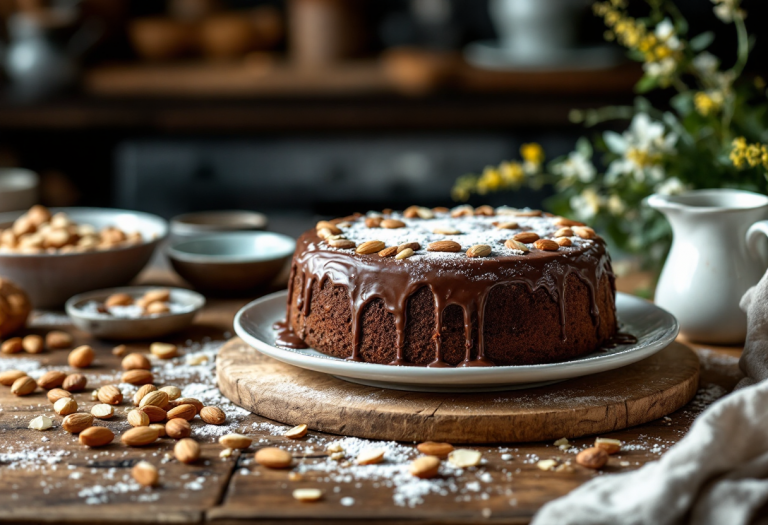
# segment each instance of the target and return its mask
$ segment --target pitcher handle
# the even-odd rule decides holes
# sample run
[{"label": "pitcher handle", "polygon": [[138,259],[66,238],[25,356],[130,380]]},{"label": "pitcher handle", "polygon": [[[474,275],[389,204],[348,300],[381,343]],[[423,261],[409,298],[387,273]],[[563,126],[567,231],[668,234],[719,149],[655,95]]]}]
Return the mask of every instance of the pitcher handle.
[{"label": "pitcher handle", "polygon": [[763,236],[768,237],[768,220],[764,220],[754,223],[748,230],[746,236],[746,241],[749,252],[755,259],[762,262],[766,265],[768,265],[768,260],[766,260],[766,255],[760,251],[759,245],[759,241]]}]

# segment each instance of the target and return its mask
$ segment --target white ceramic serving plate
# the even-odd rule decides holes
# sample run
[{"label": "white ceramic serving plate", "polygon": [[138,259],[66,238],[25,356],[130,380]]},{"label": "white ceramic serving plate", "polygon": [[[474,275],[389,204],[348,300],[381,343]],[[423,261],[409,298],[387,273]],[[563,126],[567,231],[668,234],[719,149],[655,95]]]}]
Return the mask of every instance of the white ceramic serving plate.
[{"label": "white ceramic serving plate", "polygon": [[539,365],[457,368],[400,367],[356,362],[330,357],[313,350],[294,350],[275,346],[276,335],[272,327],[274,322],[284,319],[287,291],[281,291],[256,300],[243,307],[235,317],[234,328],[238,336],[259,352],[291,365],[333,375],[346,380],[367,385],[400,390],[442,392],[469,392],[506,390],[532,387],[623,367],[643,359],[661,350],[674,341],[678,331],[678,323],[672,315],[647,301],[622,293],[617,293],[617,309],[623,332],[631,333],[639,340],[636,344],[619,346],[615,349],[599,351],[583,357],[565,362]]},{"label": "white ceramic serving plate", "polygon": [[90,301],[103,302],[112,294],[125,293],[137,299],[149,291],[161,288],[157,286],[135,286],[106,289],[88,292],[74,296],[67,301],[65,307],[67,313],[75,326],[80,329],[102,339],[136,340],[156,338],[180,331],[191,324],[195,316],[205,304],[205,297],[188,289],[161,287],[170,290],[171,302],[184,307],[183,311],[134,318],[116,317],[105,314],[94,313],[83,309],[82,306]]},{"label": "white ceramic serving plate", "polygon": [[[0,253],[0,274],[21,286],[28,293],[34,308],[58,308],[74,295],[83,292],[128,284],[140,272],[149,261],[158,243],[167,236],[168,228],[165,219],[146,213],[115,209],[75,208],[50,208],[51,213],[66,212],[75,223],[92,225],[97,229],[109,226],[115,226],[127,232],[141,231],[144,241],[140,243],[109,250],[78,253],[33,254]],[[0,228],[9,227],[24,211],[0,213]]]}]

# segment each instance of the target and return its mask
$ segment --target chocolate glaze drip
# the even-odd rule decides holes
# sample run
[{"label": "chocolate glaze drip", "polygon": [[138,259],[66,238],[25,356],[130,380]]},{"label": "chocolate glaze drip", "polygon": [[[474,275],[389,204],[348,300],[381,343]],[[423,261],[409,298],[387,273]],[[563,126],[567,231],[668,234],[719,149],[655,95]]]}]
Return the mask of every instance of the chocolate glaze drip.
[{"label": "chocolate glaze drip", "polygon": [[[432,257],[427,262],[382,258],[377,255],[355,255],[352,250],[330,250],[321,245],[322,241],[313,230],[299,238],[290,276],[286,320],[275,324],[278,335],[277,345],[304,349],[304,333],[294,334],[290,321],[296,276],[301,275],[302,290],[297,294],[296,307],[306,317],[310,312],[312,291],[315,283],[322,287],[326,280],[347,289],[352,313],[353,354],[347,359],[360,361],[362,315],[367,304],[375,298],[382,299],[386,309],[394,315],[398,356],[391,365],[411,365],[404,358],[407,303],[410,296],[424,286],[431,290],[435,304],[435,358],[429,367],[450,367],[443,359],[442,342],[442,314],[449,305],[455,304],[462,307],[464,314],[466,357],[458,366],[494,366],[485,355],[483,330],[485,305],[490,292],[495,286],[507,284],[523,284],[532,294],[542,287],[559,306],[562,341],[566,340],[566,327],[564,294],[567,277],[573,272],[588,286],[591,302],[591,313],[597,331],[600,319],[596,294],[603,274],[613,276],[608,253],[601,239],[553,252],[534,250],[524,255],[508,255],[477,259]],[[471,358],[473,317],[477,319],[478,356]]]}]

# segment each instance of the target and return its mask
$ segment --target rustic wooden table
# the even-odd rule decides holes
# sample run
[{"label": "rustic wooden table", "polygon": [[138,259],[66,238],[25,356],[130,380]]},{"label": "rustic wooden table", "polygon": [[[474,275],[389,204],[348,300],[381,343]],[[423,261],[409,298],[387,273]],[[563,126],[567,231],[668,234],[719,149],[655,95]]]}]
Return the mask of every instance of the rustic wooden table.
[{"label": "rustic wooden table", "polygon": [[[203,462],[185,466],[170,457],[174,441],[166,438],[144,448],[127,448],[118,441],[102,449],[88,449],[60,428],[61,417],[55,415],[42,390],[28,397],[13,397],[7,387],[0,387],[0,522],[70,523],[207,522],[217,523],[328,522],[343,519],[347,522],[472,523],[527,523],[540,506],[597,476],[638,468],[648,461],[656,460],[685,434],[695,417],[711,402],[730,391],[741,375],[736,364],[741,348],[705,348],[693,344],[702,362],[701,388],[692,403],[662,420],[606,435],[626,442],[622,452],[612,457],[607,467],[598,473],[575,465],[559,472],[540,470],[536,464],[539,459],[573,460],[577,451],[592,442],[594,437],[572,440],[573,448],[563,451],[550,442],[476,447],[485,456],[481,467],[451,471],[437,480],[415,480],[404,467],[415,454],[413,444],[386,444],[389,462],[365,468],[328,459],[326,446],[342,437],[310,433],[304,440],[290,441],[281,436],[285,426],[241,411],[223,399],[213,385],[214,371],[212,358],[197,365],[188,364],[189,355],[211,357],[218,346],[231,336],[233,314],[250,299],[211,299],[190,330],[174,340],[187,355],[172,363],[160,363],[155,367],[156,383],[182,385],[185,394],[225,408],[229,419],[224,427],[207,426],[195,419],[192,436],[202,443]],[[64,314],[42,313],[34,318],[29,331],[39,333],[55,328],[72,332],[78,344],[89,343],[97,350],[97,362],[85,372],[89,382],[87,390],[75,396],[82,410],[91,410],[91,390],[99,385],[120,383],[120,359],[111,354],[112,344],[94,340],[70,327]],[[264,469],[253,462],[253,449],[269,444],[285,447],[299,458],[300,481],[289,477],[289,471]],[[34,376],[50,366],[66,370],[66,351],[53,351],[38,355],[19,354],[0,357],[0,369],[22,368]],[[250,451],[221,459],[217,436],[234,430],[255,437]],[[161,486],[152,489],[139,487],[130,477],[130,467],[141,458],[156,464],[161,472]],[[292,498],[293,488],[316,487],[326,491],[323,501],[301,504]],[[119,434],[128,429],[125,414],[130,404],[128,397],[111,420],[99,422]],[[54,418],[54,428],[43,432],[27,429],[30,419],[43,413]],[[142,283],[177,284],[169,273],[156,271],[143,274]],[[341,444],[350,455],[365,444],[362,440],[347,439]],[[133,350],[147,351],[147,344],[130,345]],[[136,388],[122,385],[127,395]]]}]

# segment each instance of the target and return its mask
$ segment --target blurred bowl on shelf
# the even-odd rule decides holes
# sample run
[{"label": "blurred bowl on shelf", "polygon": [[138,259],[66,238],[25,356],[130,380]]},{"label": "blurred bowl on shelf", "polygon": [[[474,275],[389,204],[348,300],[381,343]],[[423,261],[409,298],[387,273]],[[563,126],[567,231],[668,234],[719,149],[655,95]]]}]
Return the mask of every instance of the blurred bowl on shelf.
[{"label": "blurred bowl on shelf", "polygon": [[171,218],[171,234],[175,240],[188,239],[218,233],[237,231],[245,231],[264,230],[268,223],[267,217],[262,213],[240,210],[224,210],[220,211],[207,211],[183,214]]},{"label": "blurred bowl on shelf", "polygon": [[175,271],[198,290],[213,293],[231,294],[244,293],[269,284],[281,271],[295,250],[295,240],[284,235],[268,232],[227,232],[173,243],[167,249],[167,254]]},{"label": "blurred bowl on shelf", "polygon": [[202,21],[199,34],[201,48],[207,57],[216,60],[234,59],[245,55],[254,48],[256,41],[256,30],[249,17],[234,12],[230,13],[222,13],[209,16]]},{"label": "blurred bowl on shelf", "polygon": [[[205,304],[205,297],[188,289],[151,286],[133,286],[98,290],[76,295],[68,300],[65,307],[67,313],[76,327],[96,337],[106,339],[135,340],[157,338],[180,331],[188,327]],[[107,313],[97,311],[93,304],[103,304],[112,294],[126,294],[137,300],[146,293],[159,288],[169,289],[170,293],[170,312],[136,317],[111,315]]]},{"label": "blurred bowl on shelf", "polygon": [[[110,226],[114,226],[126,232],[139,232],[142,236],[142,242],[107,250],[80,252],[27,254],[10,252],[0,252],[0,276],[7,277],[27,291],[34,308],[54,308],[62,306],[70,297],[86,291],[123,285],[129,282],[146,266],[159,242],[167,236],[168,228],[165,219],[146,213],[114,209],[92,208],[51,208],[52,213],[65,212],[75,223],[91,225],[98,230]],[[0,228],[5,229],[26,212],[19,211],[0,214]]]},{"label": "blurred bowl on shelf", "polygon": [[194,48],[196,39],[196,30],[193,24],[166,17],[146,17],[133,20],[129,26],[129,36],[134,49],[140,57],[152,61],[164,61],[180,57]]},{"label": "blurred bowl on shelf", "polygon": [[37,202],[38,194],[39,178],[37,174],[29,170],[21,168],[0,168],[0,212],[6,212],[29,208]]}]

